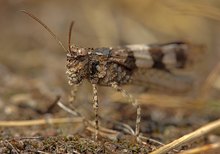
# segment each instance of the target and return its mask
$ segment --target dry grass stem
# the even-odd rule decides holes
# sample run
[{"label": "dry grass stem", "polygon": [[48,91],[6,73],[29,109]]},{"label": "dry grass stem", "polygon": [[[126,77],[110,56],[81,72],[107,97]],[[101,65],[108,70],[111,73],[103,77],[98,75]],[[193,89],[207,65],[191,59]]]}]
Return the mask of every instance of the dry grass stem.
[{"label": "dry grass stem", "polygon": [[10,145],[13,150],[14,148],[14,152],[17,154],[19,154],[19,152],[7,139],[6,142]]},{"label": "dry grass stem", "polygon": [[135,135],[135,133],[133,129],[128,125],[117,121],[108,121],[114,123],[115,124],[115,128],[124,132],[125,133],[132,135]]},{"label": "dry grass stem", "polygon": [[[108,133],[106,130],[108,129],[105,129],[105,131],[100,130],[104,127],[100,127],[100,129],[98,133],[98,135],[102,136],[103,137],[107,138],[111,140],[118,140],[119,135],[120,137],[120,132],[115,131],[115,133],[112,133],[112,130],[109,129]],[[88,130],[93,133],[95,133],[96,129],[92,127],[87,127],[87,131]]]},{"label": "dry grass stem", "polygon": [[188,150],[185,151],[180,154],[194,154],[209,153],[218,153],[220,149],[220,142],[216,143],[206,145],[196,148]]},{"label": "dry grass stem", "polygon": [[[63,104],[63,103],[59,101],[58,100],[57,105],[65,111],[75,116],[79,116],[82,117],[82,115],[74,110],[71,109]],[[83,116],[83,118],[84,118],[84,117]]]},{"label": "dry grass stem", "polygon": [[15,121],[0,121],[0,127],[16,127],[29,126],[40,125],[51,124],[68,123],[79,123],[83,121],[83,118],[79,117],[76,117],[72,118],[53,118],[43,119],[31,120]]},{"label": "dry grass stem", "polygon": [[[84,123],[87,127],[86,129],[90,131],[91,132],[95,133],[96,131],[95,127],[95,123],[91,121],[86,119],[86,118],[76,111],[71,109],[63,104],[63,103],[59,101],[58,103],[57,103],[59,107],[60,107],[65,111],[75,116],[77,115],[78,116],[82,118]],[[110,139],[116,140],[118,135],[121,133],[110,129],[107,129],[103,127],[99,126],[99,130],[98,134],[104,137],[106,137]]]},{"label": "dry grass stem", "polygon": [[220,69],[220,63],[218,63],[212,71],[207,78],[205,83],[203,87],[202,88],[200,96],[202,96],[202,98],[200,99],[206,100],[209,94],[209,92],[212,87],[214,83],[217,79],[219,77]]},{"label": "dry grass stem", "polygon": [[[59,101],[58,103],[57,103],[59,107],[60,107],[67,112],[71,114],[80,116],[83,120],[84,118],[84,122],[89,125],[86,129],[90,131],[91,132],[95,133],[96,129],[95,128],[95,123],[89,120],[86,120],[81,114],[76,111],[71,109],[63,104],[63,103]],[[110,129],[104,128],[106,127],[99,126],[99,135],[103,137],[106,137],[112,140],[118,140],[118,139],[122,134],[121,132]],[[123,132],[131,135],[135,135],[134,131],[133,130],[129,125],[119,122],[112,122],[116,124],[116,126],[120,128]],[[150,143],[158,145],[164,145],[164,144],[160,142],[150,138],[145,137],[142,135],[140,135],[140,139],[142,144],[145,144]]]},{"label": "dry grass stem", "polygon": [[50,153],[42,151],[38,150],[40,151],[37,151],[37,153],[44,154],[50,154]]},{"label": "dry grass stem", "polygon": [[168,152],[180,146],[184,145],[193,141],[213,131],[218,128],[220,128],[220,119],[218,120],[217,120],[206,125],[201,127],[201,128],[198,129],[193,132],[183,136],[184,137],[178,138],[180,139],[175,140],[172,142],[163,146],[156,150],[151,153],[152,154],[163,154]]},{"label": "dry grass stem", "polygon": [[[139,94],[137,98],[139,103],[142,104],[147,105],[151,105],[160,107],[165,108],[182,108],[182,107],[186,108],[186,107],[190,109],[193,105],[195,109],[194,103],[196,103],[196,101],[191,97],[168,95],[152,93],[148,94],[144,93],[140,94]],[[116,93],[114,95],[113,93],[111,97],[114,102],[125,102],[123,98],[122,98],[120,94]],[[197,108],[199,108],[200,107],[196,107]],[[187,107],[186,105],[187,102]],[[183,102],[185,103],[182,103]]]}]

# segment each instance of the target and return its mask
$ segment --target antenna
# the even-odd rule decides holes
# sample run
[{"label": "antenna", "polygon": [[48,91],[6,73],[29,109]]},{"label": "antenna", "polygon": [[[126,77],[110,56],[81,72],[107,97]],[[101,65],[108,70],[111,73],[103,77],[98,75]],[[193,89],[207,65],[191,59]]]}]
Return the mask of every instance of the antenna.
[{"label": "antenna", "polygon": [[69,28],[69,33],[68,44],[68,48],[70,52],[71,50],[71,38],[72,30],[74,23],[74,21],[72,21]]},{"label": "antenna", "polygon": [[29,12],[28,12],[25,10],[19,10],[22,12],[26,14],[35,20],[45,28],[53,37],[59,44],[66,52],[69,52],[64,46],[58,37],[52,32],[48,26],[44,24],[41,20]]}]

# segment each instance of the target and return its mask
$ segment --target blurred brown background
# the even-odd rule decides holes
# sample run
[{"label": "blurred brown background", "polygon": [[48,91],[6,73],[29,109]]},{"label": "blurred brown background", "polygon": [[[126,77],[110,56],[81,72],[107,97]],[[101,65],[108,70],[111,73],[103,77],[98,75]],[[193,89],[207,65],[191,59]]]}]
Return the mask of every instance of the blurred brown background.
[{"label": "blurred brown background", "polygon": [[[65,63],[66,59],[65,54],[54,39],[48,33],[45,29],[29,17],[18,11],[24,9],[32,13],[42,20],[61,40],[66,46],[69,24],[73,19],[75,22],[72,42],[77,45],[86,47],[115,46],[127,44],[146,43],[161,43],[180,40],[186,41],[196,45],[201,45],[205,47],[205,51],[198,57],[202,57],[198,63],[199,65],[198,70],[192,70],[196,76],[196,80],[202,78],[204,79],[217,63],[219,58],[220,24],[220,3],[216,0],[187,0],[183,1],[171,0],[141,0],[137,1],[131,0],[105,0],[107,1],[99,0],[66,0],[62,1],[54,0],[41,1],[27,0],[10,0],[6,1],[2,0],[0,2],[0,99],[4,102],[16,102],[22,100],[24,95],[31,93],[35,90],[39,90],[41,94],[48,95],[53,98],[60,93],[65,100],[69,93],[69,88],[65,74]],[[110,98],[105,97],[106,102],[110,102]],[[42,104],[48,101],[39,99]],[[88,100],[83,95],[82,98]]]},{"label": "blurred brown background", "polygon": [[[215,67],[219,61],[220,47],[220,0],[214,0],[103,0],[8,0],[0,0],[0,120],[26,120],[41,119],[47,117],[69,117],[70,115],[56,106],[50,113],[45,112],[54,101],[58,95],[61,95],[63,103],[68,104],[68,99],[70,92],[70,88],[65,74],[66,70],[66,54],[58,44],[48,33],[43,27],[26,15],[18,11],[21,10],[27,10],[39,18],[58,36],[65,46],[67,45],[68,32],[70,21],[75,20],[71,42],[79,46],[88,47],[116,46],[120,45],[142,43],[146,44],[155,43],[163,43],[173,41],[186,41],[199,49],[190,50],[192,58],[196,61],[186,70],[185,74],[193,77],[198,88],[190,92],[194,96],[193,101],[187,97],[178,96],[174,94],[168,95],[163,95],[163,92],[158,95],[154,93],[138,93],[142,90],[135,86],[126,87],[142,104],[143,109],[141,128],[142,132],[165,143],[173,140],[219,117],[219,98],[220,81],[217,77],[202,94],[195,90],[200,90],[205,85],[206,79]],[[119,102],[129,102],[111,88],[99,87],[100,108],[99,112],[101,117],[107,118],[111,121],[119,121],[128,124],[134,128],[136,112],[134,108],[129,104],[116,103]],[[5,138],[17,136],[52,136],[78,133],[88,138],[88,132],[86,135],[82,133],[83,129],[77,125],[72,123],[67,124],[35,126],[31,127],[1,127],[1,134],[0,138]],[[92,119],[94,115],[92,107],[92,92],[91,85],[87,84],[83,84],[78,93],[75,105],[80,112]],[[203,100],[205,94],[209,99]],[[103,119],[102,126],[106,126]],[[115,129],[108,126],[106,127],[110,129]],[[216,73],[218,78],[218,71]]]}]

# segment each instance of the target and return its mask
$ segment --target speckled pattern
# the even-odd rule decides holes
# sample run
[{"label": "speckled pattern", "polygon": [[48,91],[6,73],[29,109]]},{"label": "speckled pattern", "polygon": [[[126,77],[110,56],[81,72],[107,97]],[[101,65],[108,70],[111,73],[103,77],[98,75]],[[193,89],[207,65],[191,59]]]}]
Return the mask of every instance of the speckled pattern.
[{"label": "speckled pattern", "polygon": [[132,74],[136,71],[140,69],[147,71],[149,69],[162,70],[170,73],[166,70],[170,69],[170,67],[183,68],[186,62],[188,49],[187,44],[180,42],[176,42],[174,43],[165,44],[159,45],[136,45],[114,48],[111,47],[107,48],[84,48],[72,46],[70,51],[67,54],[67,62],[68,60],[67,68],[67,72],[70,84],[78,84],[84,79],[88,79],[91,83],[96,84],[103,86],[109,86],[113,83],[117,83],[119,85],[126,84],[131,81]]}]

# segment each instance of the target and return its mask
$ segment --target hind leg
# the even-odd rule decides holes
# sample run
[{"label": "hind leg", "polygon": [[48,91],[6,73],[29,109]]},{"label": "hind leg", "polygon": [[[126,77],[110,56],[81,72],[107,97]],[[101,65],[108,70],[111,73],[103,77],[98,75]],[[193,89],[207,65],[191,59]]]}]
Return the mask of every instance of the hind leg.
[{"label": "hind leg", "polygon": [[112,87],[113,88],[121,93],[124,97],[128,98],[129,102],[135,107],[136,107],[136,114],[137,112],[136,122],[135,135],[138,142],[139,140],[140,130],[141,114],[141,107],[137,100],[138,99],[136,99],[130,94],[125,90],[123,89],[115,83],[114,83],[111,85]]}]

